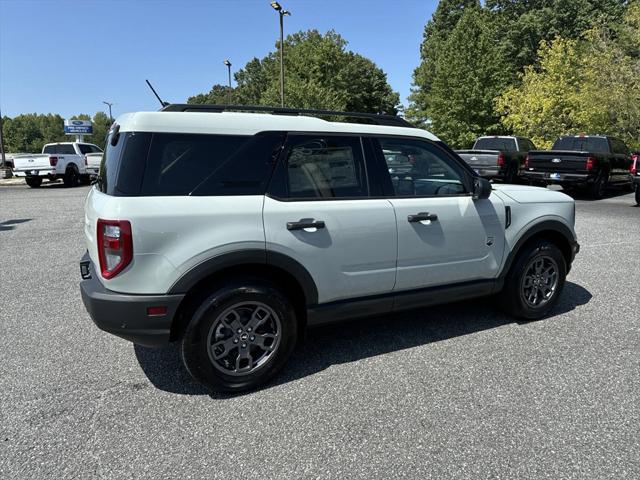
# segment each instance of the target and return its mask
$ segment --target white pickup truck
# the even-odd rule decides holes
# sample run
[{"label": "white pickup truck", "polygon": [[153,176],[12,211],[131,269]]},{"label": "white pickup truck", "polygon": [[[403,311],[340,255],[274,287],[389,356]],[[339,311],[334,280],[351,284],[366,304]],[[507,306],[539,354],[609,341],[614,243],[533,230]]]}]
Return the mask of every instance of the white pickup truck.
[{"label": "white pickup truck", "polygon": [[39,187],[45,178],[51,181],[63,179],[64,185],[68,187],[78,186],[79,182],[88,183],[93,176],[97,175],[97,167],[92,161],[92,165],[88,165],[87,155],[95,153],[102,155],[102,151],[98,146],[88,143],[68,142],[46,144],[43,148],[42,154],[33,154],[15,155],[14,160],[13,174],[17,177],[25,177],[26,183],[33,188]]}]

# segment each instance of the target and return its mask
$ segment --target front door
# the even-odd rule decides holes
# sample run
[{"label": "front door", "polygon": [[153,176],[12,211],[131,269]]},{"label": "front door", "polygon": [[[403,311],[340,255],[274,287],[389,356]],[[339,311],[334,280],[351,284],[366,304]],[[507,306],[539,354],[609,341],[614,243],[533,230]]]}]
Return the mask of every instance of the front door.
[{"label": "front door", "polygon": [[396,214],[398,234],[398,254],[395,290],[399,291],[494,278],[498,275],[505,247],[504,234],[505,213],[502,201],[494,195],[485,200],[473,200],[465,176],[469,175],[447,151],[434,142],[424,140],[387,137],[377,139],[378,152],[384,157],[393,195],[390,199]]}]

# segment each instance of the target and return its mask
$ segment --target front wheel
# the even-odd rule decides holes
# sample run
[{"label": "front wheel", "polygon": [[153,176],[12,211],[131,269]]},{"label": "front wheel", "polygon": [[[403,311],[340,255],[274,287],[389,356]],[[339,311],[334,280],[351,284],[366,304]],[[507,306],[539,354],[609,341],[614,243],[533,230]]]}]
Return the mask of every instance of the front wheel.
[{"label": "front wheel", "polygon": [[37,188],[41,186],[42,182],[42,178],[38,177],[26,177],[25,180],[27,185],[32,188]]},{"label": "front wheel", "polygon": [[268,381],[283,367],[295,346],[297,338],[297,322],[294,309],[287,297],[275,287],[261,281],[240,279],[231,285],[216,290],[201,303],[187,328],[182,341],[182,356],[185,367],[194,378],[213,391],[234,392],[253,389]]},{"label": "front wheel", "polygon": [[531,242],[519,253],[506,278],[504,290],[499,294],[504,308],[507,312],[517,317],[532,320],[543,318],[556,304],[564,286],[566,275],[566,263],[563,255],[559,248],[552,242],[542,239]]}]

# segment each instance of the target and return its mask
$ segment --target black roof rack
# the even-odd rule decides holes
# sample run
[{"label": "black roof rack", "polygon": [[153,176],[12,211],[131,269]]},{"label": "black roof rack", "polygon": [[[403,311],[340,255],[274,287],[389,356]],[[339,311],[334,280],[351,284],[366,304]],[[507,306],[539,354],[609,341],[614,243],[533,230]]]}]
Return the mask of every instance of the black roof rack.
[{"label": "black roof rack", "polygon": [[413,128],[417,128],[405,119],[395,115],[354,112],[346,112],[315,109],[302,109],[266,106],[228,105],[200,104],[169,104],[161,109],[161,111],[168,112],[221,112],[228,111],[270,113],[280,115],[290,115],[294,116],[298,115],[321,116],[339,116],[349,118],[361,118],[370,120],[374,124],[381,125]]}]

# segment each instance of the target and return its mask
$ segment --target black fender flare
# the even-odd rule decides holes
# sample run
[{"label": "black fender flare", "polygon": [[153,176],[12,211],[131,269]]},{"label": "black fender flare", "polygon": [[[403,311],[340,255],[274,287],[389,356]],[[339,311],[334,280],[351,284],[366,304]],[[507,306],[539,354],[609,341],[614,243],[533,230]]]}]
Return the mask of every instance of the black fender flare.
[{"label": "black fender flare", "polygon": [[316,285],[311,275],[303,265],[287,255],[277,252],[259,249],[246,249],[225,253],[205,260],[184,273],[169,289],[168,294],[185,294],[199,282],[203,279],[230,267],[254,264],[261,264],[278,268],[286,272],[296,280],[304,292],[307,305],[315,305],[318,300],[318,293]]},{"label": "black fender flare", "polygon": [[536,235],[545,232],[554,232],[562,235],[567,241],[570,251],[569,261],[567,263],[567,273],[569,270],[574,256],[577,251],[577,241],[572,231],[564,224],[557,220],[545,220],[531,226],[518,240],[515,245],[511,250],[505,262],[498,278],[503,281],[508,273],[516,257],[525,243]]}]

